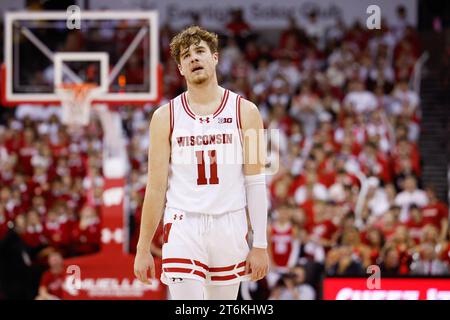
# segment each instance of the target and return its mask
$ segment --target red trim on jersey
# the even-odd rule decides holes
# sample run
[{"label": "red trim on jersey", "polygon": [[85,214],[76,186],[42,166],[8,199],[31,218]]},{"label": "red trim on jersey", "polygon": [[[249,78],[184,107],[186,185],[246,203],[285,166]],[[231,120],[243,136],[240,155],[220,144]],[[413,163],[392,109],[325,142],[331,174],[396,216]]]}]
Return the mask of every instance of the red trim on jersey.
[{"label": "red trim on jersey", "polygon": [[222,112],[225,107],[226,104],[228,99],[229,94],[229,90],[226,89],[223,96],[221,104],[214,114],[213,113],[213,118],[214,118]]},{"label": "red trim on jersey", "polygon": [[193,264],[201,267],[207,271],[209,271],[209,267],[199,261],[195,260],[194,259],[192,263],[192,260],[183,258],[166,258],[168,259],[163,259],[162,262],[164,264],[176,263],[183,264],[187,264],[191,265]]},{"label": "red trim on jersey", "polygon": [[206,275],[204,273],[197,270],[196,270],[192,273],[195,274],[202,277],[202,278],[206,279]]},{"label": "red trim on jersey", "polygon": [[169,143],[171,144],[172,137],[172,133],[174,128],[174,110],[173,108],[174,104],[173,100],[174,99],[170,100],[169,108],[170,118],[170,128]]},{"label": "red trim on jersey", "polygon": [[[214,118],[222,112],[225,107],[229,94],[229,90],[225,89],[221,102],[219,106],[216,110],[213,115],[213,119]],[[184,92],[181,97],[183,107],[188,115],[194,119],[195,119],[195,114],[190,107],[186,96],[186,92]]]},{"label": "red trim on jersey", "polygon": [[[245,266],[246,262],[244,261],[237,264],[221,267],[210,268],[206,265],[196,260],[192,260],[184,258],[168,258],[162,260],[163,265],[166,264],[175,263],[192,265],[193,264],[201,267],[207,271],[214,273],[228,271],[232,271]],[[206,278],[206,276],[203,272],[191,268],[169,267],[164,267],[163,269],[165,272],[190,273]],[[212,276],[210,280],[217,281],[224,281],[233,279],[245,275],[245,269],[236,274],[217,276]]]},{"label": "red trim on jersey", "polygon": [[211,279],[213,281],[224,281],[231,280],[237,278],[237,276],[233,274],[234,275],[222,276],[212,276]]},{"label": "red trim on jersey", "polygon": [[170,263],[177,263],[192,264],[192,261],[190,259],[176,258],[166,258],[168,259],[163,259],[162,262],[163,264]]},{"label": "red trim on jersey", "polygon": [[172,223],[168,223],[163,226],[163,242],[164,244],[168,242],[168,240],[170,232],[172,225]]},{"label": "red trim on jersey", "polygon": [[236,117],[237,121],[236,121],[239,133],[240,140],[241,144],[242,147],[243,145],[242,128],[241,124],[240,113],[240,108],[241,96],[239,95],[237,95],[236,102]]},{"label": "red trim on jersey", "polygon": [[194,269],[182,268],[177,267],[173,267],[171,268],[164,268],[164,271],[167,272],[172,272],[187,273],[191,273],[193,270]]},{"label": "red trim on jersey", "polygon": [[185,98],[185,94],[184,92],[181,96],[181,100],[183,108],[188,115],[195,120],[195,116],[189,108],[187,104],[187,99]]},{"label": "red trim on jersey", "polygon": [[203,268],[204,268],[204,269],[209,271],[209,267],[206,265],[196,260],[194,260],[194,264]]},{"label": "red trim on jersey", "polygon": [[238,264],[222,267],[213,267],[209,268],[209,271],[212,272],[232,271],[232,270],[245,266],[246,261],[244,261]]},{"label": "red trim on jersey", "polygon": [[240,276],[244,276],[246,274],[245,271],[240,271],[242,272],[237,273],[237,276],[236,274],[224,276],[212,276],[211,279],[213,281],[225,281],[234,279],[239,277]]},{"label": "red trim on jersey", "polygon": [[196,270],[184,268],[163,268],[164,272],[181,273],[194,274],[203,278],[206,279],[206,275],[203,272]]},{"label": "red trim on jersey", "polygon": [[222,267],[210,268],[209,272],[217,272],[230,271],[234,270],[236,265],[230,265],[232,266]]}]

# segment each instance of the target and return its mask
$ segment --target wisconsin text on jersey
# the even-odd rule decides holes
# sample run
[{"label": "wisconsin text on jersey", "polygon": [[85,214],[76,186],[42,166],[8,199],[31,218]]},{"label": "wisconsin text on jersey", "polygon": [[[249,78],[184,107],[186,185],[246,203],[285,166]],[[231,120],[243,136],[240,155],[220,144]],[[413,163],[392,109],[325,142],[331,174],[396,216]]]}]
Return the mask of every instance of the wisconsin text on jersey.
[{"label": "wisconsin text on jersey", "polygon": [[187,146],[205,145],[222,144],[232,144],[232,134],[228,134],[222,133],[224,134],[215,134],[191,136],[180,136],[175,138],[177,142],[180,147]]}]

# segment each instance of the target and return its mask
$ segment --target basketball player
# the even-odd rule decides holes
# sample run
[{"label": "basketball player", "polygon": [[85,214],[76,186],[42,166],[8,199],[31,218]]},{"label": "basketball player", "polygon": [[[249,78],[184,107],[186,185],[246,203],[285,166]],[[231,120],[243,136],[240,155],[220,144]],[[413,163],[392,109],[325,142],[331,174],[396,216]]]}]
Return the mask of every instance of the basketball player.
[{"label": "basketball player", "polygon": [[[172,299],[210,299],[231,300],[237,298],[240,282],[246,280],[257,281],[267,274],[269,261],[267,251],[267,205],[264,169],[265,157],[265,143],[259,132],[263,128],[262,119],[256,106],[238,95],[219,86],[216,74],[216,67],[218,63],[218,36],[194,25],[184,30],[171,40],[171,53],[187,83],[188,90],[154,112],[150,125],[150,135],[148,179],[142,213],[142,220],[134,267],[135,276],[145,283],[149,283],[148,271],[153,279],[155,272],[154,260],[150,252],[151,241],[163,213],[164,231],[164,243],[162,249],[162,270],[161,281],[168,285]],[[253,233],[253,241],[250,251],[247,241],[247,208]],[[247,135],[254,138],[243,139]]]}]

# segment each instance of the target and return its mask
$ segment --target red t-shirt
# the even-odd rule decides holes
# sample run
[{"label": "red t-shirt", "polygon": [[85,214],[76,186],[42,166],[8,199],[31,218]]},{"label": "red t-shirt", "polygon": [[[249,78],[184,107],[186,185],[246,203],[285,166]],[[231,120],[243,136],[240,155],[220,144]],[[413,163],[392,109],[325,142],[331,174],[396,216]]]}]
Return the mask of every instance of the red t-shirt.
[{"label": "red t-shirt", "polygon": [[19,161],[22,172],[30,176],[33,172],[33,167],[31,164],[31,159],[34,154],[35,154],[36,150],[33,146],[24,146],[24,147],[20,149],[18,153],[19,157]]},{"label": "red t-shirt", "polygon": [[[415,143],[410,143],[411,148],[410,153],[410,157],[412,168],[412,169],[416,175],[420,176],[421,174],[420,159],[420,153],[418,147]],[[400,163],[400,157],[398,153],[398,147],[395,147],[393,151],[392,160],[393,168],[395,173],[397,174],[399,173],[401,168]]]},{"label": "red t-shirt", "polygon": [[274,263],[279,267],[287,267],[292,250],[293,240],[294,236],[293,232],[294,232],[293,226],[289,223],[281,228],[277,223],[273,223],[271,227],[271,250]]},{"label": "red t-shirt", "polygon": [[64,274],[62,273],[58,274],[54,274],[49,270],[45,272],[44,273],[41,279],[40,286],[42,286],[46,288],[49,294],[53,295],[61,299],[62,299],[63,295],[63,288],[62,288],[64,280]]},{"label": "red t-shirt", "polygon": [[330,220],[325,220],[318,223],[312,222],[314,223],[307,224],[306,228],[308,232],[312,236],[314,236],[320,239],[324,239],[331,240],[332,237],[338,229],[334,223]]},{"label": "red t-shirt", "polygon": [[77,254],[84,254],[93,253],[97,251],[100,245],[101,234],[100,230],[101,230],[99,221],[98,223],[93,223],[81,230],[79,223],[74,224],[72,232],[72,238],[74,243],[75,250]]},{"label": "red t-shirt", "polygon": [[38,226],[31,226],[27,227],[25,231],[21,236],[21,237],[28,246],[33,247],[37,247],[46,243],[46,239],[44,235],[44,229],[42,225]]},{"label": "red t-shirt", "polygon": [[419,244],[421,239],[422,234],[422,230],[423,228],[426,224],[423,218],[421,221],[415,221],[411,219],[409,219],[405,224],[405,225],[408,229],[411,237],[415,242],[417,244]]},{"label": "red t-shirt", "polygon": [[386,241],[390,240],[392,236],[393,236],[398,225],[399,224],[394,224],[392,228],[388,228],[381,225],[378,226],[381,230]]},{"label": "red t-shirt", "polygon": [[58,248],[61,248],[69,244],[70,240],[70,234],[66,223],[52,222],[46,222],[44,226],[45,231],[44,232],[45,235],[49,241],[50,245],[54,246]]},{"label": "red t-shirt", "polygon": [[439,229],[441,228],[441,220],[445,218],[448,218],[448,208],[445,203],[440,202],[438,202],[434,204],[430,204],[422,208],[422,212],[424,223],[425,224],[431,224],[435,226]]},{"label": "red t-shirt", "polygon": [[68,145],[67,141],[61,141],[55,144],[51,144],[50,146],[52,153],[55,157],[66,156],[68,153]]}]

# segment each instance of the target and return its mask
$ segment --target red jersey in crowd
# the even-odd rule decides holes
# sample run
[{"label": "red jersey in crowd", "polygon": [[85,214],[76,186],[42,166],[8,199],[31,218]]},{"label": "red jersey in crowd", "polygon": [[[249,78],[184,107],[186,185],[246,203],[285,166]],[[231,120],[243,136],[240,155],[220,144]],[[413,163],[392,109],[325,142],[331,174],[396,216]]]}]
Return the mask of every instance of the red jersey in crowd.
[{"label": "red jersey in crowd", "polygon": [[18,149],[19,163],[23,173],[30,175],[33,173],[33,167],[31,163],[31,159],[33,155],[37,153],[37,151],[35,147],[31,144],[26,142],[27,141],[22,141],[21,144],[19,151]]},{"label": "red jersey in crowd", "polygon": [[327,219],[317,223],[315,222],[310,223],[306,225],[307,230],[311,237],[313,237],[318,240],[321,239],[331,240],[333,236],[336,232],[338,229],[336,225],[331,221],[331,220]]},{"label": "red jersey in crowd", "polygon": [[101,232],[101,228],[99,220],[96,220],[89,223],[85,226],[80,226],[80,223],[75,224],[72,231],[72,238],[73,242],[74,250],[76,254],[87,254],[96,252],[100,246]]},{"label": "red jersey in crowd", "polygon": [[58,274],[54,274],[49,270],[45,272],[44,273],[41,279],[40,285],[41,287],[45,287],[47,289],[48,293],[61,299],[63,298],[63,289],[64,277],[64,273]]},{"label": "red jersey in crowd", "polygon": [[422,235],[422,231],[424,227],[426,224],[423,219],[420,221],[416,221],[412,219],[409,219],[405,224],[409,231],[410,237],[414,240],[416,244],[419,244],[421,240]]},{"label": "red jersey in crowd", "polygon": [[276,266],[281,267],[287,267],[292,250],[293,245],[294,233],[293,225],[291,223],[287,223],[283,227],[276,223],[273,223],[271,227],[271,249],[273,260]]},{"label": "red jersey in crowd", "polygon": [[20,236],[28,246],[33,248],[46,244],[47,240],[44,234],[44,227],[41,225],[36,225],[32,226],[27,226],[24,233]]},{"label": "red jersey in crowd", "polygon": [[422,212],[424,223],[425,224],[431,224],[435,226],[440,230],[441,226],[441,220],[447,218],[448,218],[448,208],[445,204],[441,202],[438,202],[434,204],[430,204],[422,208]]},{"label": "red jersey in crowd", "polygon": [[66,247],[70,242],[70,234],[66,223],[62,223],[58,221],[47,221],[44,226],[45,230],[44,233],[48,240],[50,245],[60,249]]}]

